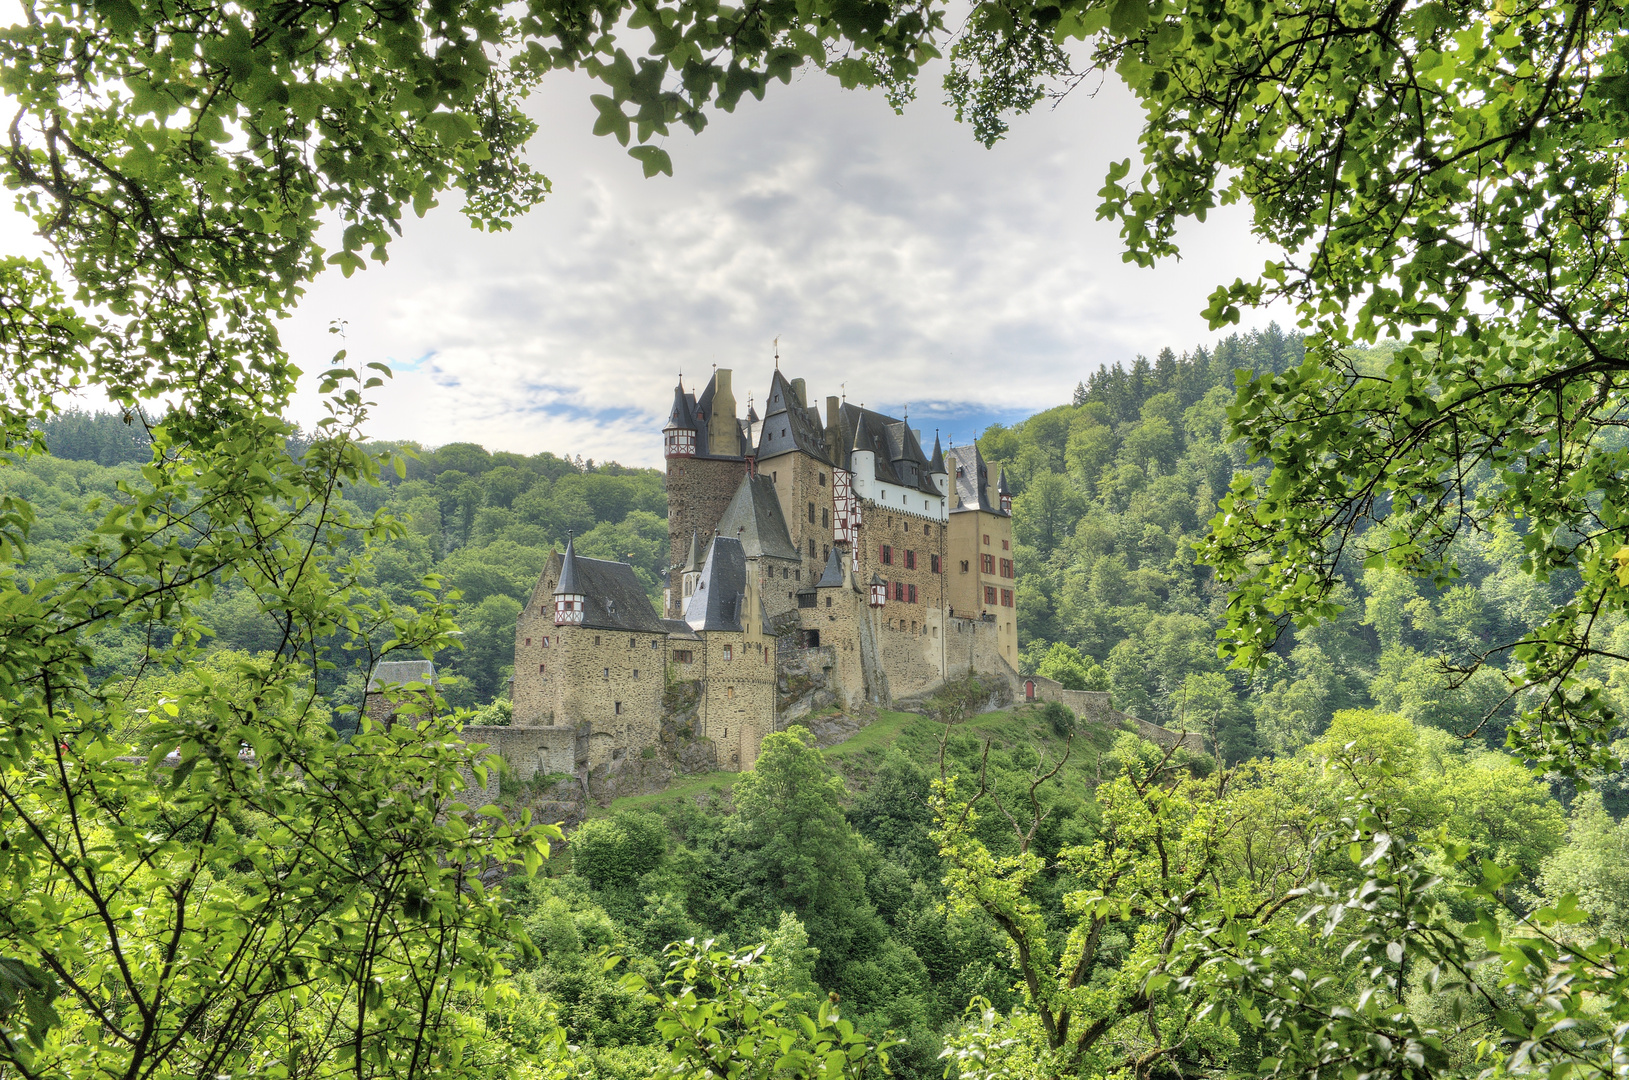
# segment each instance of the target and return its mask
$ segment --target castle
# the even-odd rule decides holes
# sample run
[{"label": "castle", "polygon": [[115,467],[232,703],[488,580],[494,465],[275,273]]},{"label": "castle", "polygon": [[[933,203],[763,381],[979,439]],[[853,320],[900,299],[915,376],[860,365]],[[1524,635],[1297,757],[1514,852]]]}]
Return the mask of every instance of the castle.
[{"label": "castle", "polygon": [[809,403],[803,379],[788,379],[775,370],[761,420],[752,407],[740,417],[729,370],[718,370],[698,396],[678,385],[664,432],[671,559],[662,612],[654,610],[630,565],[579,556],[572,542],[550,559],[517,621],[511,728],[486,731],[517,772],[584,772],[642,752],[655,744],[673,684],[689,684],[694,691],[695,735],[712,742],[721,769],[750,769],[764,737],[777,728],[777,676],[793,661],[818,665],[840,705],[885,704],[926,693],[970,672],[1016,683],[1018,658],[1010,494],[1004,472],[993,478],[975,445],[923,451],[922,436],[904,421],[827,397],[824,415]]}]

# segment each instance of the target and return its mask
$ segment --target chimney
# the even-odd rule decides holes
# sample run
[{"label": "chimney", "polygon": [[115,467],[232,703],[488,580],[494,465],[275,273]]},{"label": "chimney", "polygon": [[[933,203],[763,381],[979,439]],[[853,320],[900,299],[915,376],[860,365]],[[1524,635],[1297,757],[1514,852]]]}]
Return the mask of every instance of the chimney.
[{"label": "chimney", "polygon": [[807,408],[807,397],[805,380],[801,378],[792,379],[790,384],[796,397],[798,406],[802,408]]}]

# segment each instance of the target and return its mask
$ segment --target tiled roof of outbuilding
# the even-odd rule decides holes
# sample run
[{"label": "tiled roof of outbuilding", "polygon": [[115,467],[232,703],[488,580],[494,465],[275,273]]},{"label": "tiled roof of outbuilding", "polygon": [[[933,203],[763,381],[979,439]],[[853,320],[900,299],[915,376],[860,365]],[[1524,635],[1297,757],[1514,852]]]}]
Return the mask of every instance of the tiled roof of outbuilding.
[{"label": "tiled roof of outbuilding", "polygon": [[364,689],[368,692],[377,691],[388,685],[403,686],[411,683],[436,684],[436,675],[433,662],[425,659],[416,660],[384,661],[377,662]]}]

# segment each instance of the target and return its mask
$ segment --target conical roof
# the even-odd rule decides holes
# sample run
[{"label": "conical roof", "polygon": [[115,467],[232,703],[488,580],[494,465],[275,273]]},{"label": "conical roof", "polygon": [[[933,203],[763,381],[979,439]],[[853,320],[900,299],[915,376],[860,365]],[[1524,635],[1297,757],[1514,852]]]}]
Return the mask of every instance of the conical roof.
[{"label": "conical roof", "polygon": [[568,536],[568,543],[564,553],[560,577],[554,595],[580,595],[584,593],[579,577],[574,549],[574,540]]},{"label": "conical roof", "polygon": [[825,568],[821,578],[816,584],[815,588],[842,587],[844,583],[841,554],[838,547],[834,546],[830,548]]},{"label": "conical roof", "polygon": [[675,388],[675,400],[670,417],[664,430],[681,429],[697,430],[699,426],[690,395],[684,392],[681,381]]},{"label": "conical roof", "polygon": [[687,558],[682,568],[684,573],[700,571],[702,558],[699,533],[693,530]]},{"label": "conical roof", "polygon": [[767,557],[798,561],[802,556],[791,538],[772,479],[761,475],[748,475],[743,477],[732,499],[721,516],[716,527],[716,535],[731,537],[739,541],[747,558]]},{"label": "conical roof", "polygon": [[998,495],[1011,496],[1011,491],[1008,485],[1004,467],[1000,471],[997,489]]},{"label": "conical roof", "polygon": [[875,585],[885,585],[888,583],[883,579],[881,578],[880,573],[874,572],[870,584]]},{"label": "conical roof", "polygon": [[938,433],[937,430],[932,457],[929,466],[929,474],[948,474]]},{"label": "conical roof", "polygon": [[874,452],[875,448],[866,427],[865,416],[863,410],[859,415],[855,425],[854,436],[850,447],[851,451],[861,451]]}]

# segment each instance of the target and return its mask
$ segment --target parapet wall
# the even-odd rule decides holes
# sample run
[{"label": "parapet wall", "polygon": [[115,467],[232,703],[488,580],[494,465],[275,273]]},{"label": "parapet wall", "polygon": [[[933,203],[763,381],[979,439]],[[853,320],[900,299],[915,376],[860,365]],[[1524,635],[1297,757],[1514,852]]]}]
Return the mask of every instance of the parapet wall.
[{"label": "parapet wall", "polygon": [[574,773],[576,762],[576,729],[569,726],[543,725],[516,725],[512,726],[468,725],[463,732],[464,742],[474,744],[485,744],[504,759],[512,773],[520,780],[528,780],[540,773]]},{"label": "parapet wall", "polygon": [[1198,752],[1204,752],[1204,741],[1200,734],[1193,732],[1177,732],[1119,711],[1112,707],[1110,693],[1102,691],[1082,691],[1065,689],[1058,681],[1038,676],[1027,676],[1024,680],[1026,687],[1033,686],[1033,700],[1057,702],[1066,706],[1079,717],[1115,728],[1130,726],[1143,738],[1160,746],[1181,745]]}]

